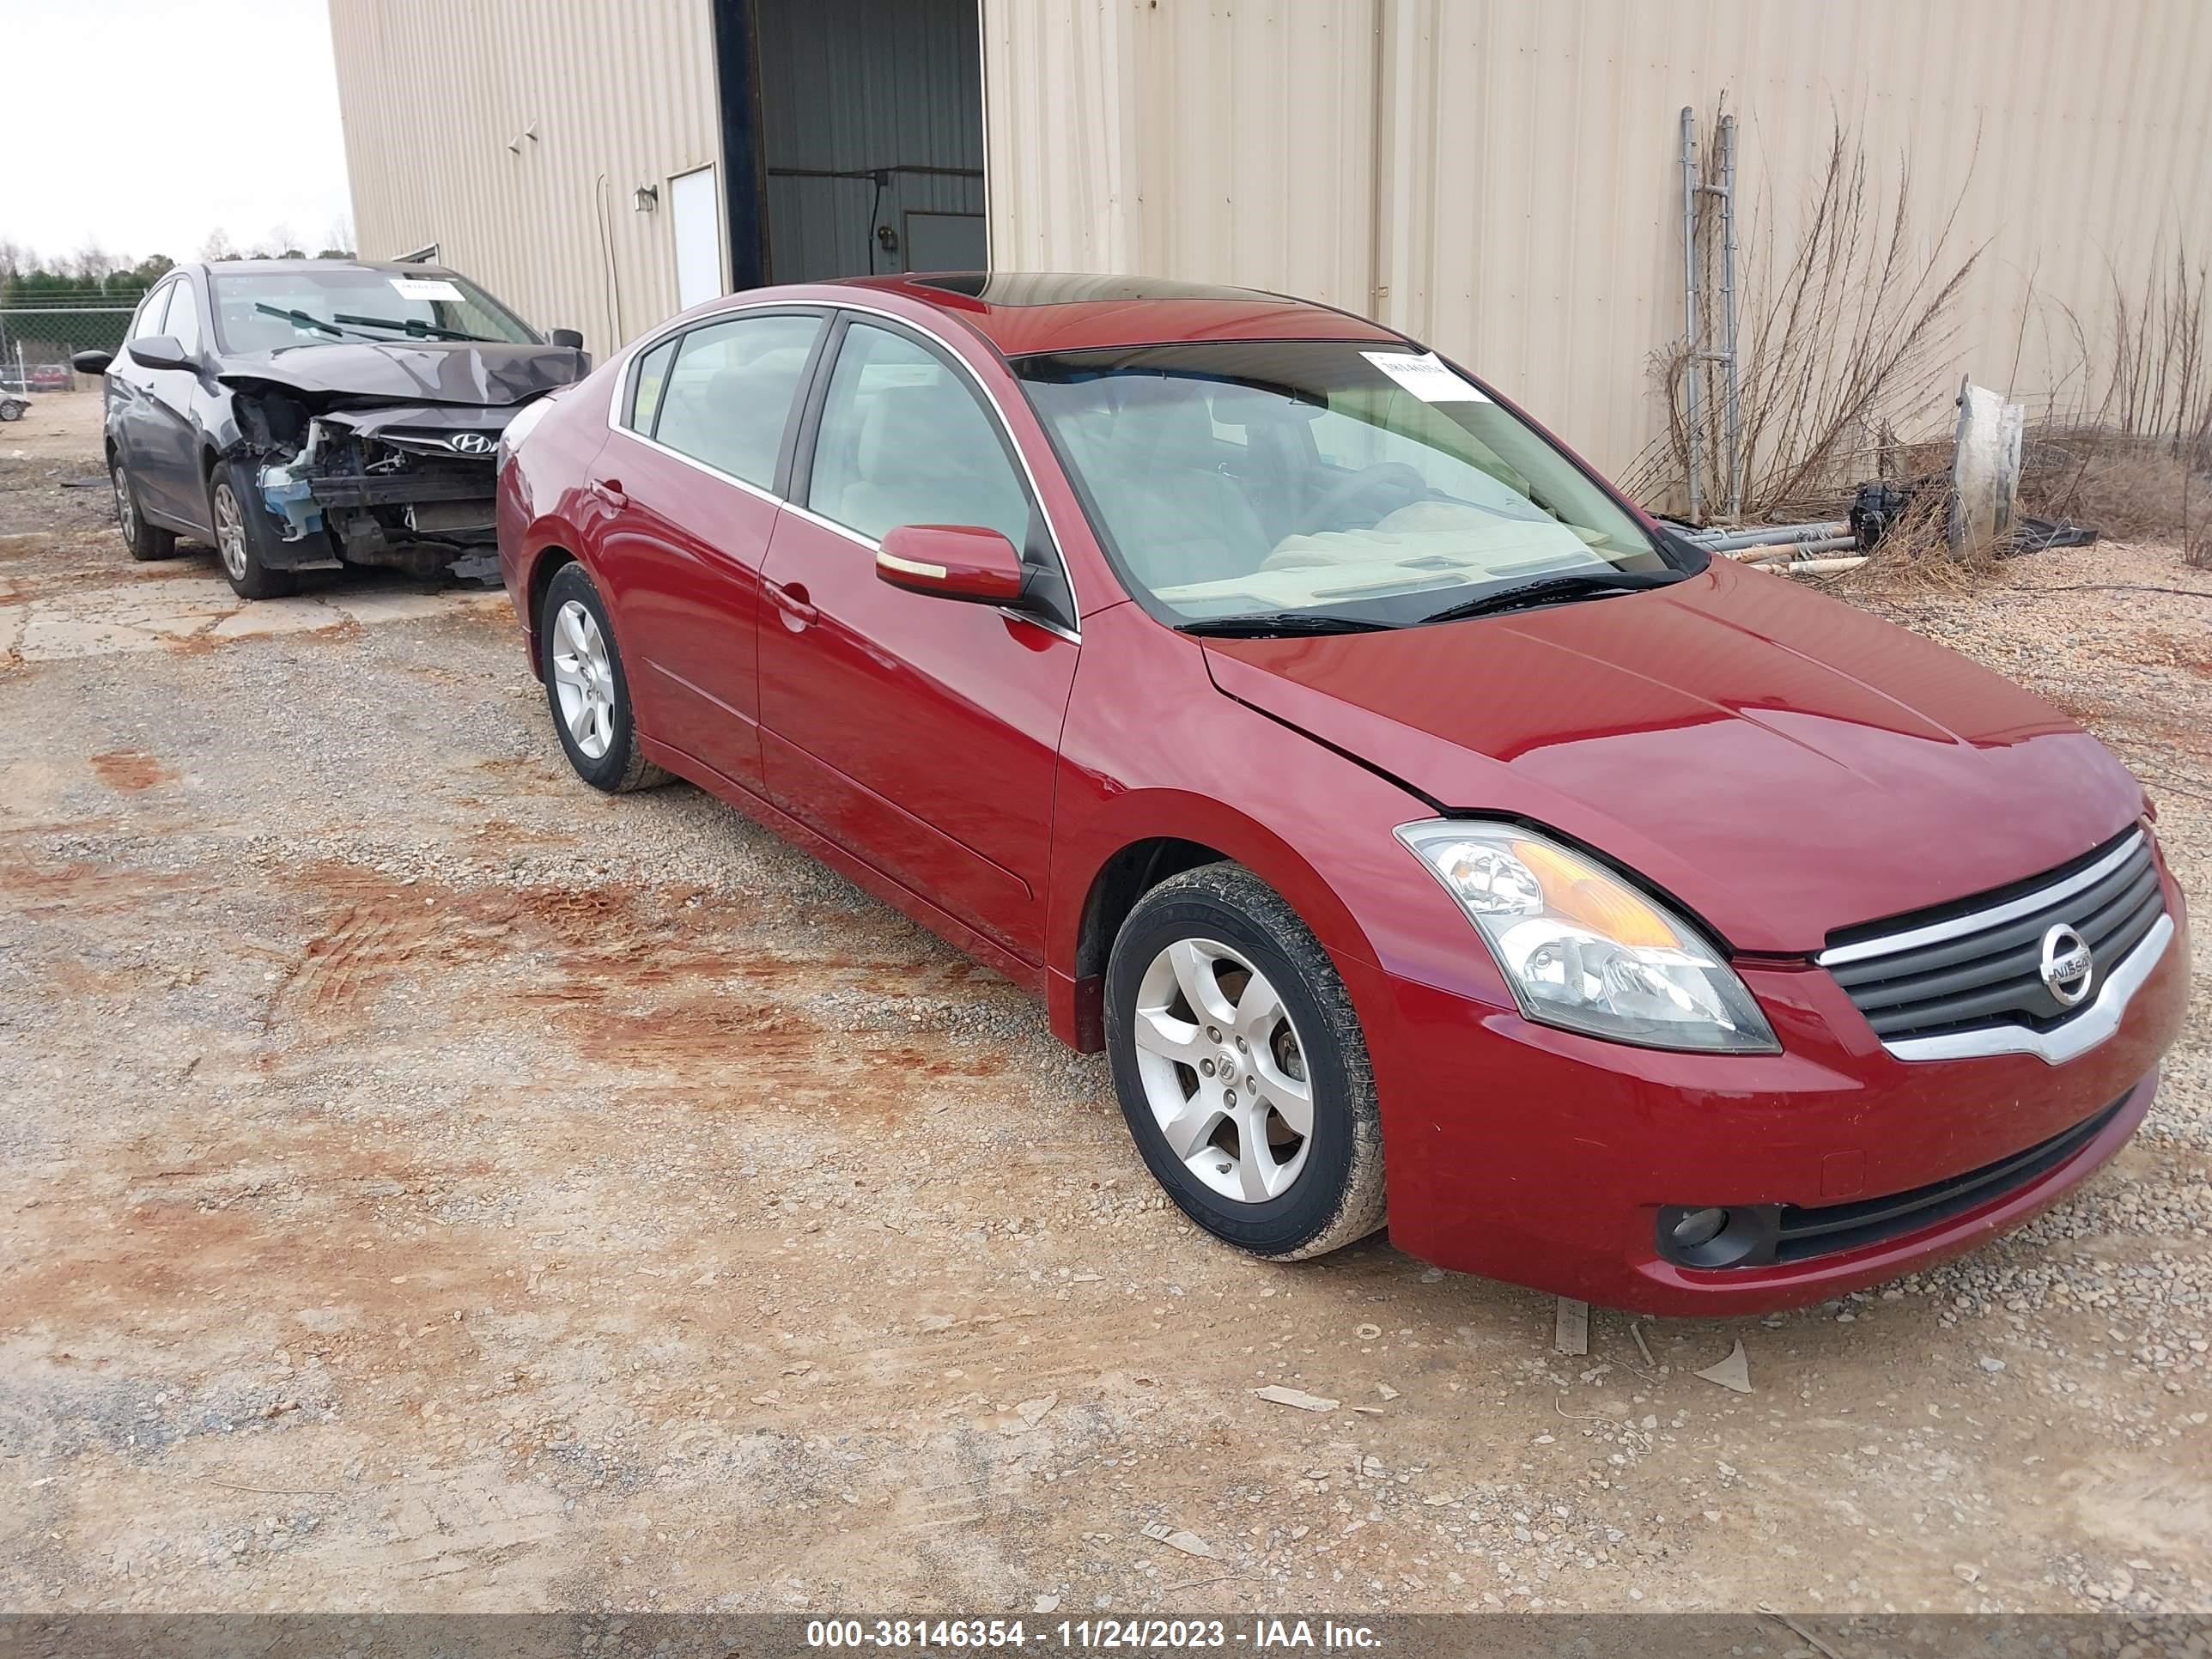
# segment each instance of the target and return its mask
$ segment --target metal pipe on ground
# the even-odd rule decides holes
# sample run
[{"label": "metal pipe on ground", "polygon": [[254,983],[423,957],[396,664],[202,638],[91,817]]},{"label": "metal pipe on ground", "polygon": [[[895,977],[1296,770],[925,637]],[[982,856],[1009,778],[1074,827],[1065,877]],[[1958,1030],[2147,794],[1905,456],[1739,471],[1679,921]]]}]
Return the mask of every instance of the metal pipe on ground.
[{"label": "metal pipe on ground", "polygon": [[1849,521],[1833,520],[1747,528],[1681,532],[1686,539],[1710,551],[1719,552],[1735,549],[1825,539],[1849,532]]},{"label": "metal pipe on ground", "polygon": [[1856,538],[1848,534],[1801,542],[1755,544],[1747,548],[1715,550],[1716,556],[1750,564],[1792,560],[1815,554],[1857,550]]}]

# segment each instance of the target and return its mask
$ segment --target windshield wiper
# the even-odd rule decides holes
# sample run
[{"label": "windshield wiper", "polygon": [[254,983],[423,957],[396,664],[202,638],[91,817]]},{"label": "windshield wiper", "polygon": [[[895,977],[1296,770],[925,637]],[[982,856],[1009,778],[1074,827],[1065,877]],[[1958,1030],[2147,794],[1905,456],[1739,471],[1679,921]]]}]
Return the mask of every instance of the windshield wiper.
[{"label": "windshield wiper", "polygon": [[1361,633],[1389,629],[1396,624],[1331,615],[1297,612],[1275,612],[1211,617],[1176,622],[1177,629],[1190,635],[1224,637],[1260,637],[1310,635]]},{"label": "windshield wiper", "polygon": [[301,309],[289,309],[257,302],[255,309],[258,312],[292,322],[296,325],[313,329],[337,337],[349,331],[338,327],[332,322]]},{"label": "windshield wiper", "polygon": [[398,331],[413,337],[477,343],[501,343],[492,338],[460,331],[442,328],[412,319],[398,319],[343,313],[332,313],[337,322]]},{"label": "windshield wiper", "polygon": [[1419,619],[1425,623],[1454,621],[1583,596],[1664,586],[1684,579],[1688,573],[1670,569],[1658,572],[1570,574],[1542,579],[1496,591],[1444,609]]}]

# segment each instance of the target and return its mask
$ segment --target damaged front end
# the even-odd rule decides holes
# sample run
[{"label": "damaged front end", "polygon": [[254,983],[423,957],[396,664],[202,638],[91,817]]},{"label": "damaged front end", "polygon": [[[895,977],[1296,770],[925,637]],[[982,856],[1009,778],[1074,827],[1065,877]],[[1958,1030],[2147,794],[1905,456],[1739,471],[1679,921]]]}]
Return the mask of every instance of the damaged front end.
[{"label": "damaged front end", "polygon": [[[582,377],[589,364],[581,353],[564,349],[479,351],[402,347],[329,348],[313,352],[314,375],[236,371],[221,376],[232,391],[238,438],[224,455],[247,459],[282,540],[276,562],[292,568],[327,568],[343,562],[397,568],[425,578],[495,579],[495,471],[500,437],[514,414],[538,398]],[[447,401],[438,395],[456,390],[486,401]]]}]

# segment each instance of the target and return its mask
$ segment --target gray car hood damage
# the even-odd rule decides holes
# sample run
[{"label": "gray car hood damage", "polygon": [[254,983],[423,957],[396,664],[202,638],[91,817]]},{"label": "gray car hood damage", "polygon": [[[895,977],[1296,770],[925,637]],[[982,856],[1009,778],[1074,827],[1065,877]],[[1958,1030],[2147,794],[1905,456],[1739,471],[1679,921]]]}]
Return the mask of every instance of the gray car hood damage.
[{"label": "gray car hood damage", "polygon": [[291,347],[237,358],[218,377],[223,384],[247,390],[272,388],[286,392],[316,407],[356,407],[389,404],[469,405],[482,408],[514,405],[582,378],[589,366],[583,352],[563,347],[503,343],[351,343]]}]

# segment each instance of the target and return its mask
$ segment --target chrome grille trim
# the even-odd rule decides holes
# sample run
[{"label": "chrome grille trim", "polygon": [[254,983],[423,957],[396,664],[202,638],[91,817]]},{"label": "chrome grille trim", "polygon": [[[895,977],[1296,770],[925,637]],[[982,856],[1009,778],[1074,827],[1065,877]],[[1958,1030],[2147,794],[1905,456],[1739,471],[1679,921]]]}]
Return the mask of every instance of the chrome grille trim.
[{"label": "chrome grille trim", "polygon": [[2060,1025],[2040,1030],[2027,1026],[2007,1024],[1883,1042],[1883,1048],[1894,1057],[1905,1060],[1949,1060],[2018,1054],[2033,1055],[2053,1066],[2068,1062],[2109,1038],[2118,1030],[2130,1000],[2155,967],[2176,933],[2171,914],[2160,914],[2145,937],[2106,977],[2093,1000]]},{"label": "chrome grille trim", "polygon": [[[2087,857],[2089,861],[2025,891],[1961,901],[1961,913],[1923,912],[1876,938],[1847,939],[1817,956],[1891,1056],[1905,1061],[2032,1054],[2052,1066],[2068,1062],[2110,1038],[2119,1028],[2131,998],[2152,975],[2179,928],[2167,910],[2152,840],[2139,825]],[[2094,952],[2094,994],[2087,1005],[2070,1009],[2035,966],[2037,935],[2046,955],[2063,929]]]},{"label": "chrome grille trim", "polygon": [[2088,866],[2036,891],[1976,912],[1896,933],[1832,948],[1815,957],[1817,964],[1829,968],[1911,950],[2002,925],[2054,904],[2095,884],[2134,857],[2144,843],[2143,831],[2137,828],[2108,854]]}]

